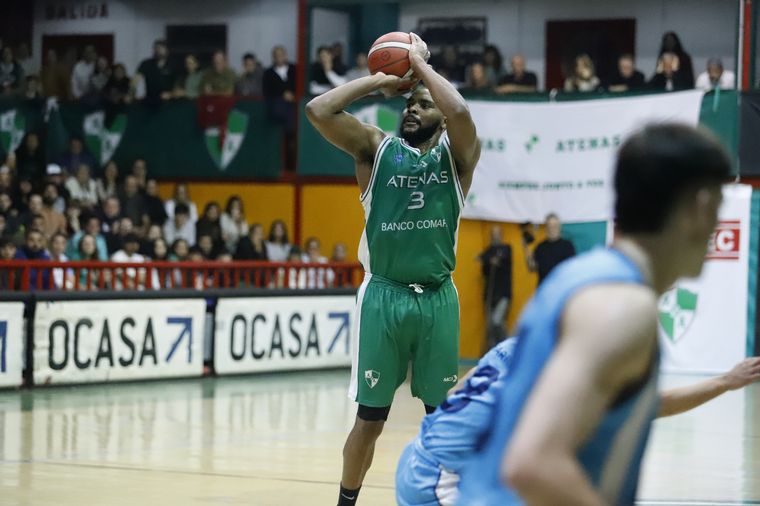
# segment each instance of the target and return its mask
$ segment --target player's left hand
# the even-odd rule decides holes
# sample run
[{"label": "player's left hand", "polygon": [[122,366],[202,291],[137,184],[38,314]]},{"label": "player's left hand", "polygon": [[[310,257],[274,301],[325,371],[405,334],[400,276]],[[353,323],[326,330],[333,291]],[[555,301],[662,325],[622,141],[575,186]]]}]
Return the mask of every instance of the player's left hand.
[{"label": "player's left hand", "polygon": [[737,364],[734,368],[723,376],[724,381],[726,381],[726,385],[729,390],[735,390],[746,386],[752,383],[760,380],[760,357],[750,357]]},{"label": "player's left hand", "polygon": [[416,34],[410,31],[411,45],[409,52],[409,57],[411,62],[416,56],[422,58],[426,63],[430,57],[430,53],[428,49],[427,44]]}]

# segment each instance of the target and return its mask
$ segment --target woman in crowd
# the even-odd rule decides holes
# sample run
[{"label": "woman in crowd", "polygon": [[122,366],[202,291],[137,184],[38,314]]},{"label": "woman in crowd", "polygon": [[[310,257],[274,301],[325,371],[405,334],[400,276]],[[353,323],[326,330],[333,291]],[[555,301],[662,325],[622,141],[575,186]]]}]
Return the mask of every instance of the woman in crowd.
[{"label": "woman in crowd", "polygon": [[[109,272],[98,269],[82,268],[79,274],[79,290],[94,290],[105,287],[109,280]],[[99,262],[96,238],[90,234],[85,234],[80,238],[77,250],[75,260],[91,262]]]},{"label": "woman in crowd", "polygon": [[598,90],[601,84],[599,79],[595,73],[595,67],[593,62],[588,54],[582,54],[576,57],[575,62],[574,73],[565,80],[564,89],[567,92],[590,92]]},{"label": "woman in crowd", "polygon": [[117,164],[112,160],[107,163],[104,169],[103,177],[98,179],[96,182],[96,187],[98,198],[104,203],[109,197],[117,196],[119,185],[118,181],[119,173]]},{"label": "woman in crowd", "polygon": [[503,58],[498,48],[493,45],[488,45],[484,48],[483,57],[483,63],[485,67],[485,71],[488,84],[489,87],[495,87],[505,73],[503,66]]},{"label": "woman in crowd", "polygon": [[195,55],[190,54],[185,57],[185,73],[177,82],[174,91],[175,97],[185,97],[189,99],[196,99],[200,94],[200,86],[203,73],[201,72],[199,63]]},{"label": "woman in crowd", "polygon": [[281,220],[276,220],[271,224],[268,240],[266,243],[267,258],[273,262],[283,262],[287,261],[290,255],[293,245],[289,243],[287,229],[285,223]]},{"label": "woman in crowd", "polygon": [[202,216],[198,221],[196,225],[196,235],[199,243],[201,237],[205,235],[210,236],[213,242],[214,249],[218,251],[223,245],[222,229],[220,220],[221,216],[221,209],[217,201],[211,201],[206,205]]},{"label": "woman in crowd", "polygon": [[229,252],[235,252],[240,238],[247,236],[249,228],[245,218],[242,200],[239,195],[233,195],[228,199],[225,211],[221,216],[220,223],[226,249]]},{"label": "woman in crowd", "polygon": [[675,32],[669,31],[664,34],[662,40],[660,50],[658,56],[658,66],[657,73],[661,72],[660,67],[663,55],[666,53],[673,53],[677,58],[677,66],[676,75],[674,81],[683,83],[682,89],[693,89],[695,81],[692,61],[691,57],[684,49],[678,36]]}]

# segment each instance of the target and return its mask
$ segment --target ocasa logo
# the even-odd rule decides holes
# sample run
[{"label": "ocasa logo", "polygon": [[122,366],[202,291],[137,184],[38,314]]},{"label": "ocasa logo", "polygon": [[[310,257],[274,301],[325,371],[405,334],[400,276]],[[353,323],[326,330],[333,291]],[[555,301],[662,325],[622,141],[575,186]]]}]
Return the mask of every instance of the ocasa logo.
[{"label": "ocasa logo", "polygon": [[725,221],[720,221],[710,239],[708,245],[707,259],[734,260],[738,260],[740,256],[740,249],[741,229],[739,220],[727,220]]}]

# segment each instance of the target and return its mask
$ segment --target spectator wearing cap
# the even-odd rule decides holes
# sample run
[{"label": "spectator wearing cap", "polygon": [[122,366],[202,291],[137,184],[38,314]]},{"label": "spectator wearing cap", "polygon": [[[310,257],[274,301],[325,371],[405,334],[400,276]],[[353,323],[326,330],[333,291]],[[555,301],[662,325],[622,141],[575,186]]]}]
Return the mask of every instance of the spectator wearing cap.
[{"label": "spectator wearing cap", "polygon": [[98,202],[97,187],[96,183],[91,177],[90,167],[82,163],[77,169],[74,176],[71,176],[66,183],[66,187],[72,199],[79,201],[83,208],[94,208]]},{"label": "spectator wearing cap", "polygon": [[700,74],[697,79],[695,87],[702,90],[711,91],[717,89],[726,90],[735,89],[736,79],[734,72],[724,69],[722,60],[718,58],[710,58],[707,63],[706,71]]},{"label": "spectator wearing cap", "polygon": [[70,198],[69,193],[65,186],[64,172],[60,165],[53,163],[47,165],[46,172],[45,183],[53,183],[58,189],[59,196],[63,199],[63,208],[57,208],[60,212],[64,212],[66,203]]},{"label": "spectator wearing cap", "polygon": [[187,204],[180,202],[175,205],[173,211],[173,218],[167,220],[163,227],[164,237],[168,243],[173,244],[178,240],[185,240],[190,245],[194,245],[196,241],[196,228],[190,217],[190,210]]},{"label": "spectator wearing cap", "polygon": [[96,167],[95,159],[90,154],[85,151],[82,139],[78,137],[71,137],[69,144],[69,151],[59,158],[58,164],[63,170],[65,172],[72,174],[82,165],[86,165],[89,167]]},{"label": "spectator wearing cap", "polygon": [[252,53],[246,53],[243,57],[242,61],[243,67],[243,72],[238,79],[235,90],[237,95],[259,97],[263,96],[263,70]]}]

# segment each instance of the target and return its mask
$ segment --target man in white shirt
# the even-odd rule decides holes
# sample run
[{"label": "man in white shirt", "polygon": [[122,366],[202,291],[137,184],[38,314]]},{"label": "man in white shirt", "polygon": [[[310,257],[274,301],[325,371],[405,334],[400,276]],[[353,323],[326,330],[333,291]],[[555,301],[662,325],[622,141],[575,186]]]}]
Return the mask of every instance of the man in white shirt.
[{"label": "man in white shirt", "polygon": [[736,81],[734,72],[724,69],[722,62],[719,58],[710,58],[707,63],[707,70],[699,75],[696,81],[695,88],[710,91],[718,88],[724,90],[734,89]]},{"label": "man in white shirt", "polygon": [[85,47],[82,58],[79,62],[76,63],[73,69],[71,79],[71,91],[72,95],[75,99],[79,99],[90,91],[90,81],[95,69],[95,63],[97,56],[94,48],[91,44]]},{"label": "man in white shirt", "polygon": [[166,221],[163,228],[164,234],[164,238],[170,246],[178,239],[183,239],[187,241],[189,245],[195,245],[196,241],[196,231],[195,224],[191,221],[189,208],[186,203],[180,202],[174,208],[174,217]]},{"label": "man in white shirt", "polygon": [[[130,233],[124,236],[122,248],[113,254],[111,258],[111,262],[128,263],[144,263],[146,260],[144,256],[139,254],[140,241],[136,234]],[[128,289],[144,289],[145,285],[146,274],[144,269],[137,270],[133,268],[127,268],[124,275],[120,269],[115,271],[115,285],[117,289],[124,289],[125,285]]]}]

